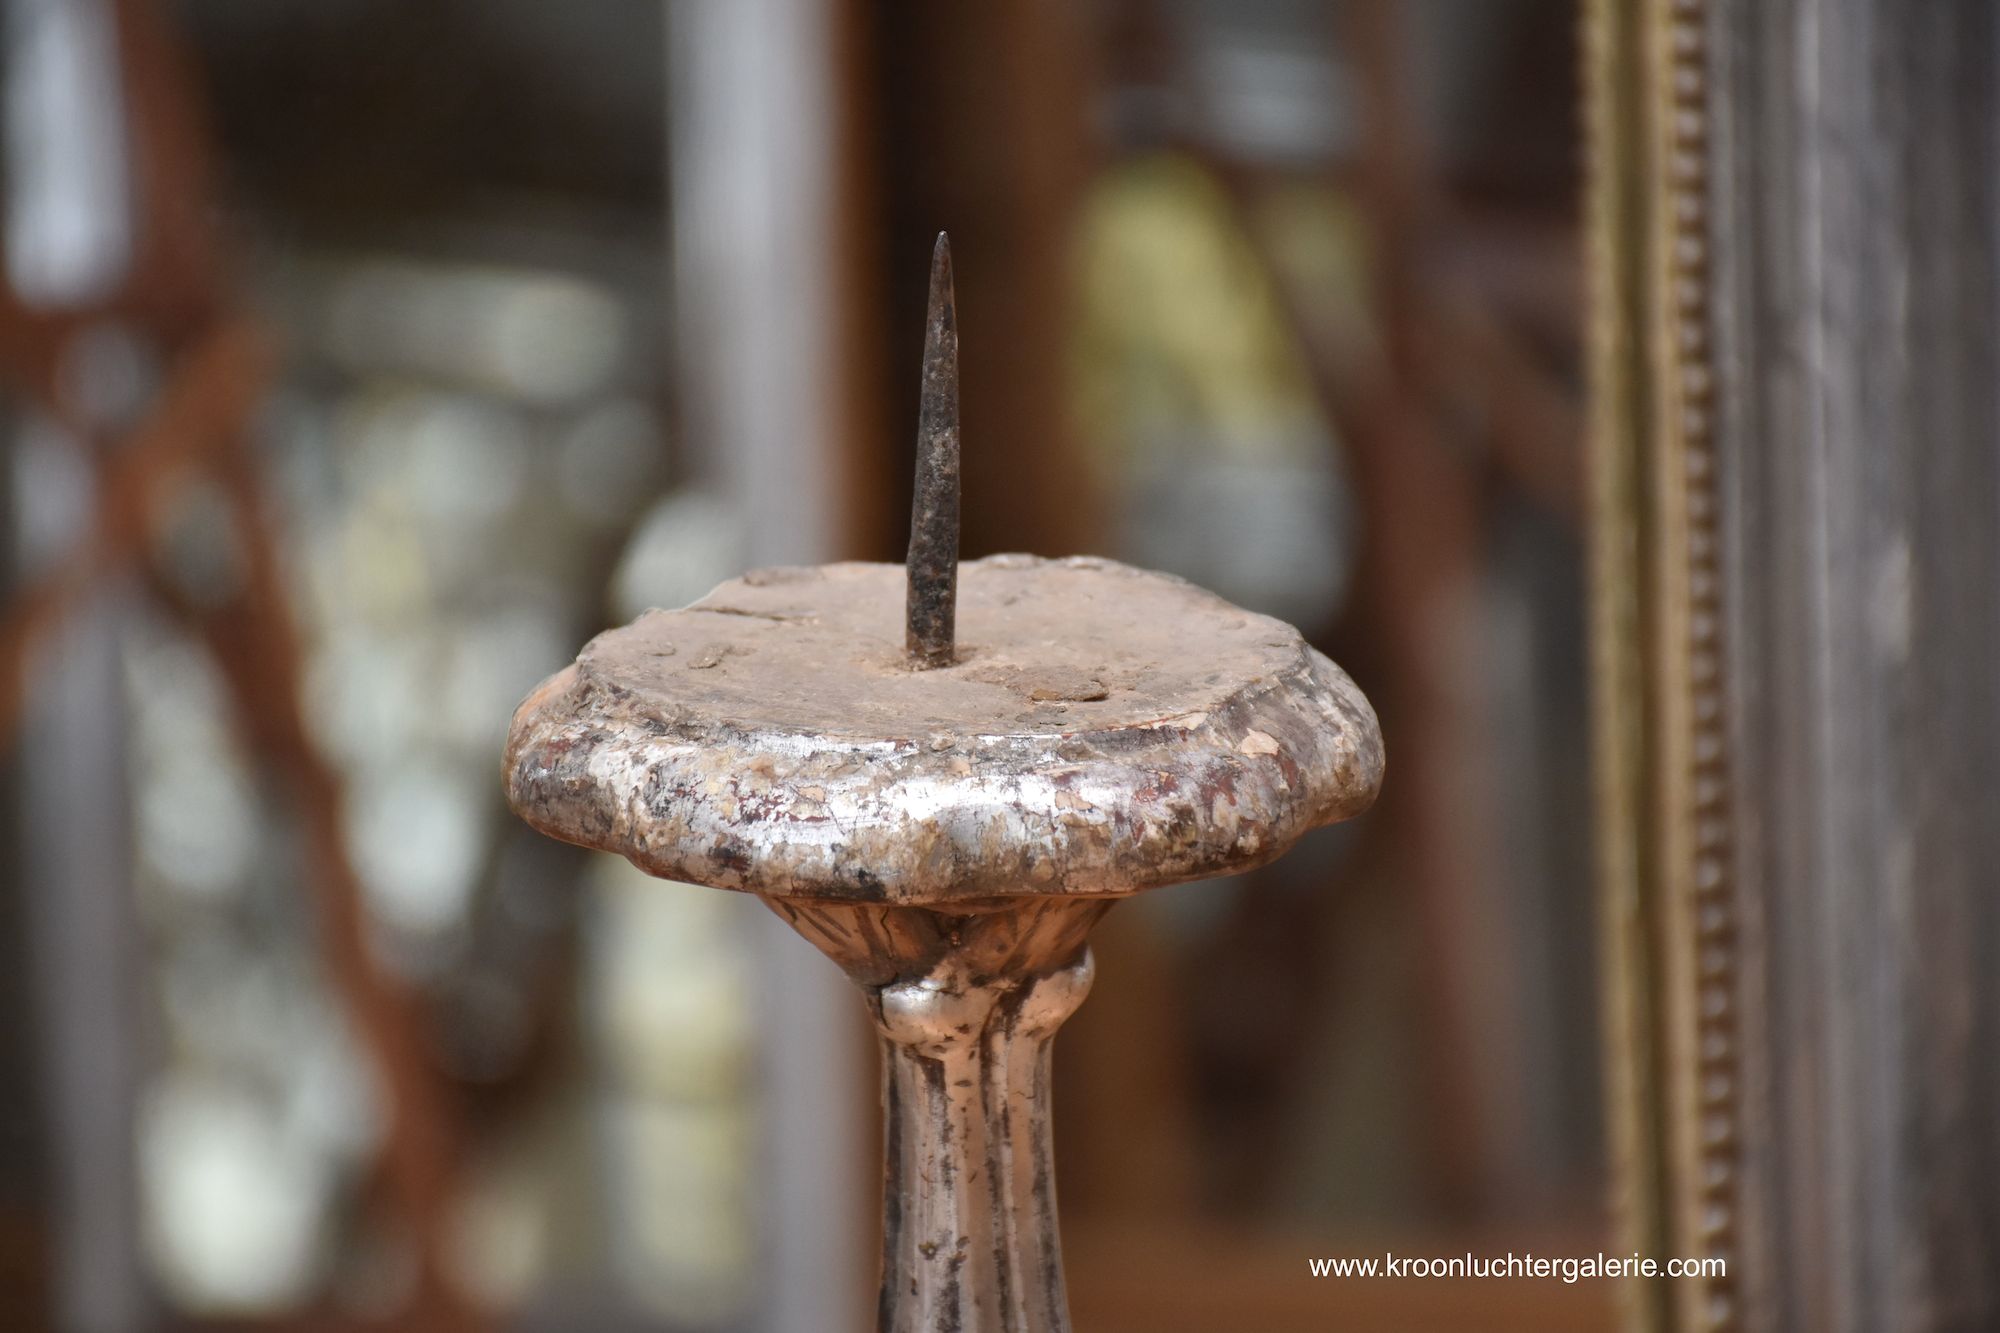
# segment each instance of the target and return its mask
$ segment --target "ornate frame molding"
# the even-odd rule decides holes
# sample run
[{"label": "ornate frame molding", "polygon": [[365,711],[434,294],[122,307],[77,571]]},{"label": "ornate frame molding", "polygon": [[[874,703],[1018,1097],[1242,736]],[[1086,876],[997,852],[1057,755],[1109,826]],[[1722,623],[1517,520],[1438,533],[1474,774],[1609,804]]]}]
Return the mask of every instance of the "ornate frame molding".
[{"label": "ornate frame molding", "polygon": [[2000,9],[1977,0],[1589,0],[1594,324],[1593,550],[1608,1028],[1626,1244],[1650,1256],[1722,1256],[1728,1276],[1630,1284],[1630,1325],[1645,1330],[2000,1328],[2000,901],[1994,791],[2000,787],[2000,394]]},{"label": "ornate frame molding", "polygon": [[[1739,959],[1722,625],[1710,186],[1710,5],[1707,0],[1586,0],[1590,170],[1592,583],[1600,885],[1613,1128],[1623,1245],[1644,1256],[1719,1256],[1737,1271],[1742,1107]],[[1740,1325],[1733,1277],[1628,1284],[1627,1323],[1632,1328],[1728,1330]]]}]

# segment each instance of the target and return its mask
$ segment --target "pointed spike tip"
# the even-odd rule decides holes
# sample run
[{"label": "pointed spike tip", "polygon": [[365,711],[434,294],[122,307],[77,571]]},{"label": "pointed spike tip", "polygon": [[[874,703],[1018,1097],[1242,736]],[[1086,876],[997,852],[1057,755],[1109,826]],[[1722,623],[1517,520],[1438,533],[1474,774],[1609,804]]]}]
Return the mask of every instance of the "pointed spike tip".
[{"label": "pointed spike tip", "polygon": [[921,668],[950,665],[954,657],[956,592],[960,519],[960,449],[958,335],[948,234],[941,231],[934,247],[930,277],[909,548],[906,563],[906,649],[913,664]]}]

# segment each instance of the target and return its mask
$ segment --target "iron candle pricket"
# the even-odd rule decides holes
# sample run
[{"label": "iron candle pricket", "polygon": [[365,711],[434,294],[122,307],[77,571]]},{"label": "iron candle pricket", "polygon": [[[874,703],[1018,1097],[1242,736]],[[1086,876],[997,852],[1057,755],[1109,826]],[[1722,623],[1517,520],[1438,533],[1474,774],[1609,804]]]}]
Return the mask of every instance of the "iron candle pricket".
[{"label": "iron candle pricket", "polygon": [[882,1039],[887,1152],[880,1327],[883,1333],[1063,1333],[1069,1328],[1059,1253],[1050,1129],[1050,1041],[1092,985],[1088,930],[1114,901],[1143,889],[1248,869],[1276,858],[1308,829],[1358,815],[1374,800],[1384,763],[1376,717],[1353,681],[1286,624],[1238,608],[1180,579],[1100,559],[1008,555],[958,562],[959,462],[957,333],[948,244],[940,237],[933,264],[910,550],[906,566],[854,563],[752,571],[680,611],[654,611],[596,638],[518,708],[504,766],[512,808],[546,835],[623,855],[658,877],[756,894],[861,986]]}]

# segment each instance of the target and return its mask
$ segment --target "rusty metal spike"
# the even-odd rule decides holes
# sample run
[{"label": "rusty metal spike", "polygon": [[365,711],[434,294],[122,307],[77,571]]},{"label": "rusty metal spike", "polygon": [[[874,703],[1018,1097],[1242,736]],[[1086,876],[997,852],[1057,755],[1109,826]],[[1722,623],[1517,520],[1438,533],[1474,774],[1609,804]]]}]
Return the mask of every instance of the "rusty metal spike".
[{"label": "rusty metal spike", "polygon": [[949,237],[941,231],[935,245],[931,269],[916,453],[915,482],[906,572],[906,650],[913,664],[920,668],[945,667],[953,662],[960,523],[959,350]]}]

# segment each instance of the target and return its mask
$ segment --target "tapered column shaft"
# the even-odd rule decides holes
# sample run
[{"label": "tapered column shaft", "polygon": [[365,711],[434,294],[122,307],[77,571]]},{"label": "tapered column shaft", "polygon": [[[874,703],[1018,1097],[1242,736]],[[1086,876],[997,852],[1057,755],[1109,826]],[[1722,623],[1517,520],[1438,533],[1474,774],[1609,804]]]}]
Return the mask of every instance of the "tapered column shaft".
[{"label": "tapered column shaft", "polygon": [[1094,966],[1084,939],[1110,904],[1104,900],[1050,896],[1016,898],[946,909],[772,898],[768,904],[845,970],[863,991],[882,1038],[885,1123],[884,1249],[879,1330],[883,1333],[1067,1333],[1069,1329],[1058,1233],[1051,1132],[1050,1061],[1053,1035],[1088,993]]},{"label": "tapered column shaft", "polygon": [[880,1333],[1067,1333],[1069,1325],[1060,1256],[1050,1126],[1049,1070],[1053,1033],[1085,997],[1093,972],[1087,950],[1075,964],[1039,977],[971,982],[954,959],[922,981],[883,986],[870,998],[883,1039],[886,1131],[885,1216]]}]

